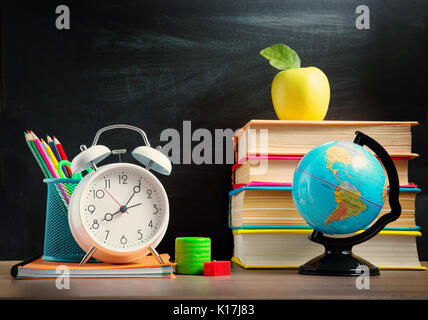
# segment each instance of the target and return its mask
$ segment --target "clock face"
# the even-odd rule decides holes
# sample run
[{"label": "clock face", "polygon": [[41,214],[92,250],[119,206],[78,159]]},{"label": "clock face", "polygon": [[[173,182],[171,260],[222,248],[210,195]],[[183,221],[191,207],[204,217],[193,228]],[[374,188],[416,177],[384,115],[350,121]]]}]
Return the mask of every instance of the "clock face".
[{"label": "clock face", "polygon": [[166,193],[158,180],[146,170],[138,166],[132,165],[122,165],[117,164],[106,166],[95,173],[87,183],[81,194],[80,209],[81,222],[91,238],[100,245],[113,251],[128,252],[135,251],[150,245],[155,239],[166,227],[168,216],[168,205]]}]

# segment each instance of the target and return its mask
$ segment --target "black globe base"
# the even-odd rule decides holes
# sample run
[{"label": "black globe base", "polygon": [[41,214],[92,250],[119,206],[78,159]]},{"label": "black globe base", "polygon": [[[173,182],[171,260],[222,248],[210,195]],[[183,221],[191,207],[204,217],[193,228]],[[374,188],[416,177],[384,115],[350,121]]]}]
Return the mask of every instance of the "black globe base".
[{"label": "black globe base", "polygon": [[367,275],[371,276],[380,275],[379,268],[364,259],[353,254],[351,250],[326,250],[325,253],[307,262],[299,267],[299,274],[314,275],[337,276],[354,276]]}]

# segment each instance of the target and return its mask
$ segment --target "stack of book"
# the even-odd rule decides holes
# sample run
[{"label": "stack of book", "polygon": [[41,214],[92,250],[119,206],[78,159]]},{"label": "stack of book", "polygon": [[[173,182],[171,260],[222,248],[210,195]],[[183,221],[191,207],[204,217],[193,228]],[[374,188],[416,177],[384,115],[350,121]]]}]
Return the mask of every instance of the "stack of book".
[{"label": "stack of book", "polygon": [[[354,141],[355,131],[360,131],[378,141],[390,154],[397,168],[400,184],[400,200],[402,211],[400,218],[389,224],[380,233],[370,240],[355,247],[353,252],[383,269],[425,269],[419,262],[416,244],[416,237],[421,236],[420,229],[415,222],[415,198],[420,189],[414,184],[408,181],[408,161],[419,156],[411,151],[412,134],[411,129],[417,122],[344,121],[303,121],[251,120],[234,136],[235,152],[235,162],[232,175],[233,190],[229,194],[229,226],[234,232],[234,256],[231,260],[246,268],[295,268],[322,253],[324,249],[321,245],[309,241],[308,236],[313,230],[300,215],[294,204],[291,191],[294,171],[302,157],[313,148],[321,144],[332,141]],[[379,215],[389,213],[389,204],[387,200]]]}]

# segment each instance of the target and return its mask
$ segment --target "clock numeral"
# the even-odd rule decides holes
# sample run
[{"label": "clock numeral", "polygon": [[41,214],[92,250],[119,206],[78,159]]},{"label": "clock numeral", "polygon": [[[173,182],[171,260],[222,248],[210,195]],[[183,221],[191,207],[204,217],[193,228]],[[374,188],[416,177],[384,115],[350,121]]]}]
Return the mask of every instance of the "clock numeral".
[{"label": "clock numeral", "polygon": [[126,176],[128,175],[122,174],[124,175],[120,175],[118,176],[119,180],[119,184],[127,184],[127,182],[126,182],[128,177]]},{"label": "clock numeral", "polygon": [[110,190],[111,186],[111,182],[110,179],[105,179],[105,186],[106,190],[108,187]]},{"label": "clock numeral", "polygon": [[153,224],[151,219],[148,225],[150,228],[153,228]]},{"label": "clock numeral", "polygon": [[96,208],[95,207],[94,205],[90,205],[87,207],[87,211],[91,214],[94,213]]},{"label": "clock numeral", "polygon": [[107,239],[109,235],[109,231],[111,230],[105,230],[106,234],[105,240],[107,240]]},{"label": "clock numeral", "polygon": [[93,229],[98,229],[99,228],[99,224],[97,219],[94,219],[92,226]]},{"label": "clock numeral", "polygon": [[159,210],[159,207],[158,209],[157,204],[153,204],[153,209],[154,207],[155,212],[153,212],[153,214],[157,214]]},{"label": "clock numeral", "polygon": [[100,189],[96,190],[95,189],[91,189],[90,192],[92,192],[93,198],[94,199],[99,198],[97,199],[102,199],[105,195],[105,194],[104,190]]},{"label": "clock numeral", "polygon": [[123,246],[124,245],[127,243],[127,238],[123,235],[120,240],[120,242]]},{"label": "clock numeral", "polygon": [[143,237],[142,230],[140,229],[138,229],[137,233],[139,234],[139,238],[138,236],[137,240],[141,240]]},{"label": "clock numeral", "polygon": [[147,189],[147,194],[149,199],[150,199],[152,198],[151,194],[152,196],[152,190],[151,189]]}]

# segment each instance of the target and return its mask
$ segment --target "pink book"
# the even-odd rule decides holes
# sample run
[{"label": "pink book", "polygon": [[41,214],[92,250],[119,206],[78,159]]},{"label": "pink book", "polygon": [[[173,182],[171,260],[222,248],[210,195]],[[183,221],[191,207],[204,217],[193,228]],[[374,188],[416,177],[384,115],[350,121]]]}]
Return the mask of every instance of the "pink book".
[{"label": "pink book", "polygon": [[[270,182],[254,181],[249,182],[251,183],[245,184],[232,184],[233,190],[238,189],[244,187],[291,187],[293,183],[289,182]],[[418,185],[414,183],[410,183],[405,185],[400,185],[401,190],[402,189],[418,189]]]}]

